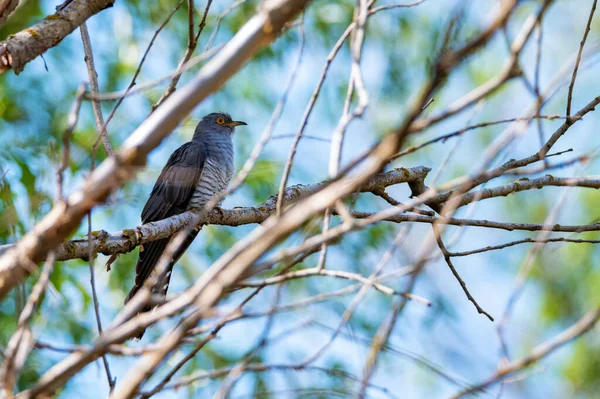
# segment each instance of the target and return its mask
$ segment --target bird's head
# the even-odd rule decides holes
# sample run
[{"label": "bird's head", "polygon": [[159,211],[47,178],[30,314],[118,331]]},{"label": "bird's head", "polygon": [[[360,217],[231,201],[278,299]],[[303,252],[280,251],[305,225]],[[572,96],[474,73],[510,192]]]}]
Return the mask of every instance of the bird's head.
[{"label": "bird's head", "polygon": [[216,133],[231,136],[234,132],[236,126],[247,125],[244,121],[235,121],[226,113],[219,112],[217,113],[211,113],[203,117],[197,126],[195,132],[194,137],[199,137],[207,133],[212,134]]}]

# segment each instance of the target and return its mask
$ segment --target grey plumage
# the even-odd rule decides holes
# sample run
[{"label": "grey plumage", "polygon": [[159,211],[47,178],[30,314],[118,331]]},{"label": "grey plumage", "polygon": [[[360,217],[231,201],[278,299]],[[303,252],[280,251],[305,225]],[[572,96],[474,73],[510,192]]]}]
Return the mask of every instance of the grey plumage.
[{"label": "grey plumage", "polygon": [[[233,121],[227,113],[212,113],[203,117],[197,126],[192,140],[178,148],[169,158],[157,180],[142,212],[142,224],[164,219],[189,210],[200,209],[215,195],[226,189],[234,171],[234,153],[232,137],[236,126],[246,124],[245,122]],[[155,268],[171,237],[147,243],[140,252],[136,268],[135,284],[125,300],[126,304],[144,284]],[[174,265],[196,237],[198,229],[189,234],[184,243],[170,261],[161,286],[157,294],[166,295],[171,274]]]}]

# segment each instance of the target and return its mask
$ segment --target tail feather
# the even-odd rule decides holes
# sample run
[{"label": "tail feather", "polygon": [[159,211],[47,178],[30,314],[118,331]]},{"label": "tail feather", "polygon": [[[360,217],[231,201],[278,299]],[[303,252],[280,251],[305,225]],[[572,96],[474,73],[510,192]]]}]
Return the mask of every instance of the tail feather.
[{"label": "tail feather", "polygon": [[[143,251],[140,251],[138,261],[136,265],[136,274],[135,283],[125,300],[125,304],[130,301],[133,297],[144,285],[146,281],[154,271],[171,238],[166,238],[151,242],[145,245]],[[173,268],[176,263],[198,235],[200,229],[195,229],[188,234],[180,247],[175,253],[165,271],[163,281],[159,281],[156,287],[154,287],[152,293],[162,296],[166,296]],[[146,312],[151,310],[152,306],[148,305],[141,312]],[[141,339],[145,331],[143,329],[136,338]]]},{"label": "tail feather", "polygon": [[166,238],[147,243],[144,245],[143,250],[140,250],[138,260],[136,266],[136,273],[134,285],[125,300],[125,304],[130,301],[133,297],[143,286],[146,280],[148,279],[155,268],[163,253],[170,239],[171,238]]}]

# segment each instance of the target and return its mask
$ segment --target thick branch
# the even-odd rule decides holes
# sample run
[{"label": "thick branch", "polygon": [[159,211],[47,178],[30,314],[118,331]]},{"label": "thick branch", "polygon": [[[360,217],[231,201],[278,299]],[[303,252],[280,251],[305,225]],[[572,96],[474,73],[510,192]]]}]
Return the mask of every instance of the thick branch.
[{"label": "thick branch", "polygon": [[12,69],[17,75],[21,72],[26,64],[43,53],[50,48],[55,46],[74,30],[92,16],[105,9],[113,6],[114,0],[99,0],[77,1],[68,0],[57,8],[57,12],[47,17],[35,25],[7,38],[5,42],[0,42],[0,74]]},{"label": "thick branch", "polygon": [[26,266],[30,261],[44,259],[48,252],[56,247],[73,231],[77,228],[84,215],[97,204],[101,203],[114,191],[134,176],[137,170],[145,163],[147,154],[153,149],[191,112],[193,108],[210,94],[220,88],[250,57],[277,37],[286,22],[290,20],[307,4],[308,0],[272,0],[266,2],[254,17],[250,19],[221,51],[205,65],[196,78],[172,95],[168,100],[137,128],[123,145],[118,153],[103,162],[94,172],[80,190],[71,195],[66,203],[58,203],[45,218],[32,229],[19,243],[0,258],[0,299],[4,297],[11,289],[25,278],[28,273]]},{"label": "thick branch", "polygon": [[[107,255],[130,252],[137,246],[159,239],[169,237],[182,228],[194,218],[194,212],[188,212],[156,222],[149,223],[132,229],[126,229],[110,234],[103,231],[92,233],[93,254],[101,253]],[[256,208],[236,208],[232,210],[214,211],[209,213],[201,220],[200,224],[213,224],[235,226],[247,224],[261,223],[268,218],[275,209],[277,198],[273,196]],[[424,179],[430,169],[422,166],[409,169],[401,168],[373,176],[369,182],[360,190],[363,192],[371,192],[381,188]],[[66,260],[79,258],[87,259],[89,255],[88,237],[71,241],[59,245],[56,250],[57,260]],[[316,192],[327,183],[320,183],[311,185],[298,185],[290,187],[284,192],[284,204],[290,204]],[[0,255],[14,246],[14,244],[0,246]]]},{"label": "thick branch", "polygon": [[[92,252],[95,256],[99,253],[110,255],[132,252],[137,246],[153,241],[171,236],[193,220],[195,214],[191,211],[162,220],[112,233],[102,231],[92,232]],[[460,226],[473,226],[509,230],[541,231],[545,229],[557,232],[599,231],[600,226],[595,224],[578,226],[563,225],[545,226],[538,224],[517,223],[451,218],[436,218],[430,215],[400,214],[385,220],[393,222],[439,223]],[[592,188],[600,188],[600,180],[589,178],[563,178],[547,175],[538,179],[523,179],[507,185],[468,193],[461,197],[456,198],[460,207],[476,201],[507,195],[521,191],[541,188],[547,186],[572,186]],[[277,196],[273,196],[257,207],[241,207],[230,210],[214,211],[207,213],[200,221],[200,225],[211,224],[233,226],[262,223],[272,214],[276,207]],[[377,193],[383,188],[403,183],[410,183],[423,181],[429,172],[429,168],[421,166],[409,169],[401,168],[373,176],[370,180],[360,191]],[[74,259],[89,259],[88,237],[61,243],[56,249],[57,260],[64,261]],[[325,186],[326,182],[310,185],[298,185],[290,187],[284,191],[284,203],[288,205],[316,192]],[[449,197],[449,193],[442,193],[425,202],[430,205],[443,204]],[[0,256],[11,249],[15,244],[0,245]],[[358,212],[353,215],[362,219],[372,215]]]}]

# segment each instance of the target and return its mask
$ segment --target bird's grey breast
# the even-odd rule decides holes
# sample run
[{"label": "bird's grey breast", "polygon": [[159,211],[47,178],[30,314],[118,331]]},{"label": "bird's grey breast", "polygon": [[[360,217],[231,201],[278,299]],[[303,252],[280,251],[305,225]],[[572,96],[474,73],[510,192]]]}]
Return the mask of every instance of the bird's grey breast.
[{"label": "bird's grey breast", "polygon": [[207,154],[203,170],[194,192],[188,208],[193,209],[203,206],[213,197],[226,189],[234,173],[234,156],[233,145],[231,137],[225,137],[221,136],[210,139],[207,146]]}]

